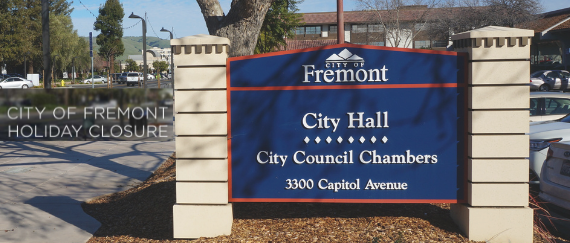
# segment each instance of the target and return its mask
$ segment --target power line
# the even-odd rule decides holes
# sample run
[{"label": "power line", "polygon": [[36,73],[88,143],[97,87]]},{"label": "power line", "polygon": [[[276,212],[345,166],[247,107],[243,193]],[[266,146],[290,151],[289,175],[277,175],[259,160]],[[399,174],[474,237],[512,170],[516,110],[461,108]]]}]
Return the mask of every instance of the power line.
[{"label": "power line", "polygon": [[131,26],[124,28],[122,29],[128,29],[132,28],[140,23],[141,23],[142,20],[139,20],[138,22]]},{"label": "power line", "polygon": [[147,16],[145,12],[146,21],[150,24],[148,25],[150,25],[152,30],[156,37],[160,39],[160,36],[159,38],[153,27],[150,21],[149,20],[148,16]]},{"label": "power line", "polygon": [[[97,17],[81,0],[79,0],[79,1],[84,8],[96,19],[97,19]],[[123,30],[132,28],[140,23],[142,20],[138,22],[131,26],[124,28],[121,27]],[[115,27],[108,24],[104,22],[100,22],[100,23],[105,25],[110,28],[114,29]]]}]

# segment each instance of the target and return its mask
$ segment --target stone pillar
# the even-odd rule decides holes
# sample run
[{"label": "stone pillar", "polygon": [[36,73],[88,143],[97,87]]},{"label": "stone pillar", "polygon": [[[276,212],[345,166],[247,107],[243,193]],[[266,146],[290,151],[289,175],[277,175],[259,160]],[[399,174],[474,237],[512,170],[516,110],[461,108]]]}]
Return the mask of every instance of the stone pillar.
[{"label": "stone pillar", "polygon": [[174,238],[188,238],[211,237],[230,234],[233,219],[232,206],[228,201],[227,105],[226,90],[226,60],[228,56],[230,42],[227,38],[205,35],[197,35],[176,39],[171,39],[171,44],[174,50],[175,76],[175,100],[176,168],[176,203],[173,208],[173,218]]},{"label": "stone pillar", "polygon": [[467,131],[468,151],[468,161],[467,204],[451,204],[451,215],[454,220],[466,234],[470,240],[496,242],[533,242],[533,210],[528,207],[529,184],[529,163],[527,158],[529,154],[529,136],[524,134],[529,132],[529,110],[530,89],[528,85],[530,72],[530,47],[533,31],[529,30],[490,26],[452,36],[455,51],[469,53],[468,71],[468,127]]}]

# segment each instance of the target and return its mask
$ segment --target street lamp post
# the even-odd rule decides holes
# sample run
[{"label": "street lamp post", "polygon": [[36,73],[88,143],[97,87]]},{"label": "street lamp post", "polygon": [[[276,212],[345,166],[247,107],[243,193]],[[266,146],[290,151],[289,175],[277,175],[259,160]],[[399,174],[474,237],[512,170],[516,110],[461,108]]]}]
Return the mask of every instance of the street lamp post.
[{"label": "street lamp post", "polygon": [[143,66],[144,64],[143,71],[143,86],[146,90],[147,78],[147,68],[146,49],[146,24],[145,19],[137,15],[134,15],[134,13],[130,13],[132,14],[128,17],[131,18],[137,18],[141,19],[142,23],[143,39]]},{"label": "street lamp post", "polygon": [[[171,59],[170,66],[171,72],[170,70],[171,76],[171,81],[173,88],[173,92],[174,90],[174,72],[173,67],[174,69],[174,64],[173,60],[174,50],[171,44]],[[173,38],[173,34],[172,31],[166,30],[163,26],[160,31],[162,32],[169,32],[170,36],[170,40],[174,39]]]}]

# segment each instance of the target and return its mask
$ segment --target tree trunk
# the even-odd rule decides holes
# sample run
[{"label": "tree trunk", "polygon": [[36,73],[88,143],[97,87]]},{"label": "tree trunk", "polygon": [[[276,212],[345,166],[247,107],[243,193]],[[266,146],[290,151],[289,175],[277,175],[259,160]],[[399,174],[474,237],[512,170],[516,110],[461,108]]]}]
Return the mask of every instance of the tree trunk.
[{"label": "tree trunk", "polygon": [[28,68],[27,72],[28,74],[32,74],[34,73],[33,62],[32,60],[27,60],[27,70]]},{"label": "tree trunk", "polygon": [[196,0],[201,9],[210,35],[214,35],[229,38],[231,45],[229,55],[231,57],[249,55],[253,55],[258,37],[266,14],[271,4],[275,0],[233,0],[231,4],[231,8],[227,16],[224,13],[218,1],[219,0]]},{"label": "tree trunk", "polygon": [[110,66],[109,70],[110,74],[115,73],[114,66],[114,53],[112,53],[110,57],[110,61],[109,66]]}]

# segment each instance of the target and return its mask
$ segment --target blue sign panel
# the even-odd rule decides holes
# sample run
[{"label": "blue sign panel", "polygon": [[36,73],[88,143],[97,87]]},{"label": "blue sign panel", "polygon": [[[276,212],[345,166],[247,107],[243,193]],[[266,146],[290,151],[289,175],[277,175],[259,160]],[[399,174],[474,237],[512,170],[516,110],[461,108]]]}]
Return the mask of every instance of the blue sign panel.
[{"label": "blue sign panel", "polygon": [[90,53],[90,57],[93,57],[93,53],[92,38],[92,32],[89,32],[89,43]]},{"label": "blue sign panel", "polygon": [[465,158],[464,99],[466,56],[456,53],[343,44],[303,50],[233,58],[228,59],[228,109],[230,202],[440,202],[464,202],[464,164]]}]

